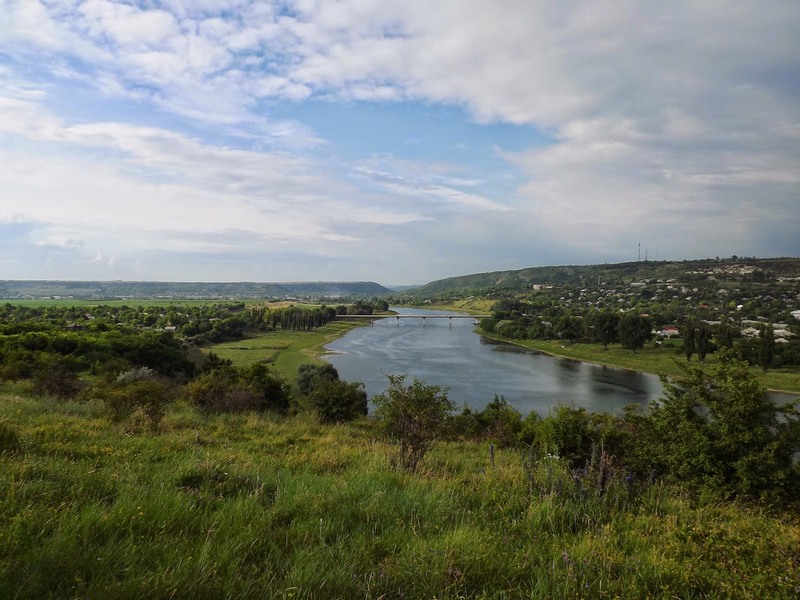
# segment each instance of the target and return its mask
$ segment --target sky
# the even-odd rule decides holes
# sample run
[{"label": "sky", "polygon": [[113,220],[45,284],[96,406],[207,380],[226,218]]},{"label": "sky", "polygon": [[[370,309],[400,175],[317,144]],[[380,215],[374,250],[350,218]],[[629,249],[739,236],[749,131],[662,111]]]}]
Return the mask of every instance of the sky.
[{"label": "sky", "polygon": [[738,256],[800,256],[800,4],[797,0],[648,2],[617,0],[578,2],[515,0],[0,0],[0,279],[215,281],[376,281],[385,285],[418,284],[456,275],[534,266]]}]

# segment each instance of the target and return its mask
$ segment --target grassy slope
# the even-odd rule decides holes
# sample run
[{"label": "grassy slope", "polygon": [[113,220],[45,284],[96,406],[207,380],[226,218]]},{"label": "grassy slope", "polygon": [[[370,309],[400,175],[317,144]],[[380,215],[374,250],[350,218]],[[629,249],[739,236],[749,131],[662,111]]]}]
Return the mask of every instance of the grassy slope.
[{"label": "grassy slope", "polygon": [[158,434],[136,431],[131,425],[110,425],[98,404],[55,404],[0,394],[0,422],[19,433],[19,452],[0,455],[0,598],[433,598],[659,598],[682,597],[795,598],[800,585],[800,524],[796,515],[775,515],[733,504],[696,507],[669,490],[648,487],[638,499],[618,494],[584,498],[530,485],[517,451],[498,450],[494,467],[483,444],[450,443],[437,446],[416,477],[389,468],[390,447],[375,439],[368,423],[325,428],[302,416],[291,419],[251,415],[202,418],[180,403],[171,408]]}]

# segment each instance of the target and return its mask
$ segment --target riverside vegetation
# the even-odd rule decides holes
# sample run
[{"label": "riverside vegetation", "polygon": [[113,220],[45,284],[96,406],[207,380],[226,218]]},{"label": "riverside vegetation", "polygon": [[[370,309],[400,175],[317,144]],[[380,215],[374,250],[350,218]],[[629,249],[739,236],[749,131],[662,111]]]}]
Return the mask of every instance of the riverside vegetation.
[{"label": "riverside vegetation", "polygon": [[[394,375],[373,416],[366,417],[366,398],[358,383],[341,382],[330,367],[303,364],[291,383],[271,363],[239,364],[215,353],[196,353],[171,332],[113,326],[97,317],[80,331],[51,314],[48,321],[5,318],[0,353],[3,379],[0,412],[0,597],[229,598],[411,598],[694,597],[795,598],[800,592],[800,471],[793,457],[800,448],[800,427],[794,407],[770,405],[744,360],[723,349],[714,365],[684,367],[681,378],[668,381],[662,405],[613,417],[560,406],[547,415],[521,415],[498,396],[484,410],[455,413],[444,389]],[[207,317],[218,332],[225,317]]]}]

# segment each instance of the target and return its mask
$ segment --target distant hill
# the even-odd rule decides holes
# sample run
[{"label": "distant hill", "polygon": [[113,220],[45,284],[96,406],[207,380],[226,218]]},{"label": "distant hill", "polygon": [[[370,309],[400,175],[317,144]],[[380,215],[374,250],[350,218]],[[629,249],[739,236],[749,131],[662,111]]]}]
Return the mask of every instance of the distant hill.
[{"label": "distant hill", "polygon": [[244,282],[172,282],[106,281],[39,281],[7,280],[0,282],[0,299],[11,300],[31,298],[118,299],[211,299],[215,300],[336,298],[345,297],[370,297],[390,294],[391,290],[375,282],[304,282],[270,283]]},{"label": "distant hill", "polygon": [[635,281],[680,279],[684,281],[707,279],[711,276],[721,279],[739,279],[760,280],[784,277],[793,278],[800,277],[800,258],[763,258],[734,257],[723,259],[711,259],[680,261],[644,261],[610,264],[531,267],[522,269],[473,274],[437,280],[409,291],[410,295],[424,297],[469,293],[481,294],[502,291],[510,292],[528,290],[535,285],[613,285]]}]

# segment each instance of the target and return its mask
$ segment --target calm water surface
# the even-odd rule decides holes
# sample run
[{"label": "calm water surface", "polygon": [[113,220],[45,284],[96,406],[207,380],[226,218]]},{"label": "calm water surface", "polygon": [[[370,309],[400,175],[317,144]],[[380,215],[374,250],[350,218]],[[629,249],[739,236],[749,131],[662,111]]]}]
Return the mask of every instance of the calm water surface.
[{"label": "calm water surface", "polygon": [[[325,358],[334,365],[344,381],[363,381],[370,397],[385,390],[387,386],[386,374],[406,374],[423,382],[449,388],[449,397],[458,404],[481,409],[498,393],[524,414],[535,411],[545,415],[551,407],[560,404],[584,407],[593,412],[620,412],[628,404],[645,404],[661,396],[662,388],[658,377],[648,374],[556,358],[485,340],[474,332],[475,326],[472,319],[428,319],[423,327],[421,319],[401,319],[399,327],[395,318],[375,320],[375,325],[360,327],[325,347],[332,353]],[[457,313],[401,308],[394,308],[401,315],[448,315]]]}]

